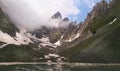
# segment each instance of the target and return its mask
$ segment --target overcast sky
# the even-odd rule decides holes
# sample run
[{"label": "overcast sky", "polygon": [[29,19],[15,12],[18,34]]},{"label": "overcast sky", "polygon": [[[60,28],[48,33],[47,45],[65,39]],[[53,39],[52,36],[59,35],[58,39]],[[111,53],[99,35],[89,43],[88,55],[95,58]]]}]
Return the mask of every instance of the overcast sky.
[{"label": "overcast sky", "polygon": [[24,27],[30,29],[38,28],[39,26],[44,25],[51,25],[49,24],[48,23],[48,22],[52,15],[53,15],[58,11],[62,14],[63,18],[68,16],[71,21],[75,21],[76,20],[77,22],[84,21],[84,20],[86,17],[88,12],[90,12],[95,4],[100,1],[102,0],[0,0],[0,4],[2,7],[5,12],[6,10],[6,13],[10,16],[12,20],[18,24],[19,26]]}]

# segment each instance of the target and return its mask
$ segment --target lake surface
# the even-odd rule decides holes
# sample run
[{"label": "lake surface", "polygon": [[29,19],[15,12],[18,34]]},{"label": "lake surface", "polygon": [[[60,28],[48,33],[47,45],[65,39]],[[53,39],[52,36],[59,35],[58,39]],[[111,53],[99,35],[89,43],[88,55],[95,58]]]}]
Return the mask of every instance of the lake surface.
[{"label": "lake surface", "polygon": [[120,64],[97,64],[83,63],[64,63],[60,64],[54,63],[50,64],[44,63],[0,63],[0,71],[120,71]]}]

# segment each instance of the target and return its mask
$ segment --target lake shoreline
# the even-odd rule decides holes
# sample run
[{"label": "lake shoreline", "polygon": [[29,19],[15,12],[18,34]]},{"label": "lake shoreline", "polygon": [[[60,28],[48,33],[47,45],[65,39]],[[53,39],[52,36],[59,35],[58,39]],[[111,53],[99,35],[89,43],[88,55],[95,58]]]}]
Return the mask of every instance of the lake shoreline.
[{"label": "lake shoreline", "polygon": [[[112,66],[110,65],[116,65],[120,66],[120,63],[74,63],[63,62],[59,64],[65,65],[64,64],[75,66],[95,66],[93,65],[97,66],[98,65],[99,66],[108,65]],[[37,65],[42,64],[47,64],[47,62],[0,62],[0,66],[3,65],[18,65],[29,64],[27,65],[32,64],[39,64]],[[52,65],[57,64],[57,62],[53,62],[50,64],[54,64]]]}]

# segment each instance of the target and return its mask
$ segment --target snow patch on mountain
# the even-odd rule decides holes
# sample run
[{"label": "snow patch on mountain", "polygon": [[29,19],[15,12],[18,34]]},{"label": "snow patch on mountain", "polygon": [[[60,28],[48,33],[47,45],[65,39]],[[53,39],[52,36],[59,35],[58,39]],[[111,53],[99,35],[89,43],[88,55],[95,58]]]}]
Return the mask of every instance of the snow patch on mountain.
[{"label": "snow patch on mountain", "polygon": [[109,23],[109,25],[113,24],[117,19],[116,17],[112,22]]},{"label": "snow patch on mountain", "polygon": [[61,36],[61,37],[58,41],[54,43],[54,45],[59,46],[61,45],[61,40],[64,36],[65,35]]},{"label": "snow patch on mountain", "polygon": [[47,59],[48,59],[52,57],[56,58],[60,57],[60,56],[56,54],[50,54],[52,53],[49,54],[44,56],[46,60]]},{"label": "snow patch on mountain", "polygon": [[39,48],[32,48],[35,50],[40,50],[42,48],[39,44],[38,47]]},{"label": "snow patch on mountain", "polygon": [[12,44],[19,45],[15,39],[8,34],[1,31],[0,32],[0,41],[8,44]]},{"label": "snow patch on mountain", "polygon": [[73,39],[73,40],[77,39],[80,35],[79,31],[78,33]]},{"label": "snow patch on mountain", "polygon": [[8,45],[9,44],[4,44],[0,46],[0,49]]},{"label": "snow patch on mountain", "polygon": [[21,33],[16,32],[16,36],[14,37],[12,37],[8,34],[1,31],[0,32],[0,41],[5,43],[8,44],[20,45],[25,44],[23,45],[28,45],[29,43],[33,43],[28,36],[28,34],[24,32],[19,32]]},{"label": "snow patch on mountain", "polygon": [[72,41],[71,37],[69,40],[65,40],[65,42],[71,42]]},{"label": "snow patch on mountain", "polygon": [[78,38],[80,35],[80,33],[78,32],[75,37],[68,39],[70,40],[65,40],[65,42],[71,42]]},{"label": "snow patch on mountain", "polygon": [[40,45],[44,46],[42,47],[50,46],[54,48],[58,47],[57,46],[51,43],[40,43]]},{"label": "snow patch on mountain", "polygon": [[40,45],[45,46],[43,47],[50,46],[55,48],[62,45],[61,42],[61,41],[64,36],[65,35],[61,36],[61,37],[57,42],[53,43],[50,42],[49,37],[44,37],[41,39],[39,40],[43,43],[40,43]]},{"label": "snow patch on mountain", "polygon": [[49,37],[42,37],[40,40],[41,42],[49,44],[50,42]]},{"label": "snow patch on mountain", "polygon": [[58,41],[55,43],[53,43],[57,46],[60,46],[61,44],[60,40]]},{"label": "snow patch on mountain", "polygon": [[28,45],[30,43],[34,43],[29,39],[31,38],[27,36],[29,35],[25,32],[19,32],[21,33],[16,33],[16,38],[14,39],[18,41],[16,42],[19,42],[19,44],[23,44]]},{"label": "snow patch on mountain", "polygon": [[39,39],[42,43],[39,44],[43,46],[43,47],[50,46],[56,48],[57,46],[50,42],[49,37],[41,37],[43,38]]}]

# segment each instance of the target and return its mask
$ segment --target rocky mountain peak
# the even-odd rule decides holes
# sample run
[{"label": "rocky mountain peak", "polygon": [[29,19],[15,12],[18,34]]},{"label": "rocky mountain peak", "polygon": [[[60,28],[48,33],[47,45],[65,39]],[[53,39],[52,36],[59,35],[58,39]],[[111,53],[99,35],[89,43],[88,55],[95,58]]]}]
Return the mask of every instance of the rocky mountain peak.
[{"label": "rocky mountain peak", "polygon": [[60,12],[55,13],[51,18],[54,19],[62,19],[62,16]]},{"label": "rocky mountain peak", "polygon": [[67,17],[62,20],[64,21],[69,21],[69,19]]},{"label": "rocky mountain peak", "polygon": [[104,0],[102,0],[102,1],[96,4],[93,9],[89,14],[88,12],[88,15],[85,21],[85,22],[89,22],[90,24],[90,21],[96,18],[99,18],[100,16],[104,16],[108,15],[109,11],[109,4]]},{"label": "rocky mountain peak", "polygon": [[104,0],[100,1],[102,2],[96,4],[96,7],[95,5],[92,12],[90,13],[95,16],[94,17],[102,16],[107,15],[109,10],[108,9],[108,3]]}]

